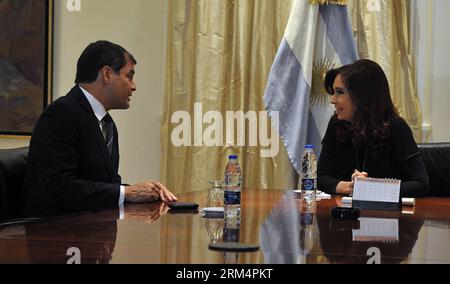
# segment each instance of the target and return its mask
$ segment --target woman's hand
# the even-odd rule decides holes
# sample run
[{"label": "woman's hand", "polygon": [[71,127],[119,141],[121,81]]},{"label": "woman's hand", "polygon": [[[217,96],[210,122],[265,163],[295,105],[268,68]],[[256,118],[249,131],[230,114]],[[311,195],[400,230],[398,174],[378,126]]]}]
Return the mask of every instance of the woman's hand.
[{"label": "woman's hand", "polygon": [[368,173],[364,172],[359,172],[359,171],[355,169],[353,174],[352,175],[352,179],[350,180],[355,181],[355,178],[358,177],[366,178],[368,177]]},{"label": "woman's hand", "polygon": [[352,175],[351,180],[353,181],[347,182],[343,181],[339,182],[336,188],[336,193],[338,194],[345,195],[349,195],[351,196],[353,192],[354,182],[356,178],[357,177],[366,178],[368,177],[368,173],[364,172],[359,172],[359,171],[355,169],[354,173]]},{"label": "woman's hand", "polygon": [[353,181],[349,182],[341,181],[341,183],[340,181],[336,187],[336,192],[337,194],[346,195],[352,195],[353,191],[353,185],[354,185]]}]

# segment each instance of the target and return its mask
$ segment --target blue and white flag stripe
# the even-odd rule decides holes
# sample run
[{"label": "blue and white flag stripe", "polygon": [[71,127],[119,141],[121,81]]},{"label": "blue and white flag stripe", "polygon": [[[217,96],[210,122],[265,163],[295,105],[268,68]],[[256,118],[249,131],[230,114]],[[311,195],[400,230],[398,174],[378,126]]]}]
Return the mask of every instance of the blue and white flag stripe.
[{"label": "blue and white flag stripe", "polygon": [[306,143],[315,145],[317,154],[320,152],[320,143],[333,110],[330,104],[314,106],[310,105],[310,97],[312,89],[313,75],[313,65],[321,60],[333,63],[335,67],[354,62],[358,57],[346,6],[330,5],[321,6],[309,4],[309,0],[297,0],[294,4],[284,37],[280,46],[270,73],[264,99],[269,114],[275,111],[279,112],[279,125],[276,125],[280,131],[280,135],[284,143],[290,160],[295,169],[300,173],[301,168],[300,161],[303,150]]},{"label": "blue and white flag stripe", "polygon": [[320,6],[319,10],[325,24],[327,35],[334,49],[342,64],[350,64],[358,59],[357,49],[354,38],[350,20],[346,6],[332,5],[328,5],[324,6]]}]

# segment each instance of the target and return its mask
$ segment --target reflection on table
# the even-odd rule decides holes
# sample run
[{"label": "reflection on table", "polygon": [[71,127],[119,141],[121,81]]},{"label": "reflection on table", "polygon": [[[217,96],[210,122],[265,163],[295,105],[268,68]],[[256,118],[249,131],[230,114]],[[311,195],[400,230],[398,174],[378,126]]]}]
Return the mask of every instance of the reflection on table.
[{"label": "reflection on table", "polygon": [[[121,219],[119,208],[115,208],[86,212],[53,218],[39,223],[0,227],[0,263],[192,263],[196,264],[253,263],[271,264],[302,263],[449,263],[450,198],[418,198],[414,209],[390,212],[384,211],[362,211],[358,221],[334,219],[330,218],[330,208],[340,205],[341,197],[318,201],[317,215],[309,215],[301,212],[297,195],[293,191],[244,189],[242,195],[241,224],[230,234],[221,218],[204,218],[198,212],[184,213],[171,212],[163,203],[125,205],[125,213]],[[208,243],[230,241],[231,237],[241,242],[259,244],[260,251],[247,253],[209,251]],[[205,207],[207,192],[182,194],[179,201],[194,201]]]}]

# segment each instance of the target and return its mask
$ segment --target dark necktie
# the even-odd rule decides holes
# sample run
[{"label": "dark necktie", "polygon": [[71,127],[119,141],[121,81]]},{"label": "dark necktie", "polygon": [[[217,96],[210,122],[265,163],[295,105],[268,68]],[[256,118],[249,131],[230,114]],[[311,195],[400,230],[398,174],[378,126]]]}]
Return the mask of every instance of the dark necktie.
[{"label": "dark necktie", "polygon": [[114,124],[112,119],[110,115],[108,114],[106,114],[101,121],[102,125],[102,133],[104,138],[107,145],[108,152],[110,156],[112,155],[113,143],[113,133],[114,129],[113,124]]}]

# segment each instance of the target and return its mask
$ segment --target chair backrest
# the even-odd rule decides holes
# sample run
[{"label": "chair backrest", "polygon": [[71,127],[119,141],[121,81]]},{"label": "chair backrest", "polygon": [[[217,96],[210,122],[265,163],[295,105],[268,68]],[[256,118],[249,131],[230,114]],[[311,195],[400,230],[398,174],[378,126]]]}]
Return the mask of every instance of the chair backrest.
[{"label": "chair backrest", "polygon": [[450,143],[427,143],[423,144],[417,144],[422,153],[423,160],[429,176],[430,182],[430,195],[435,196],[450,196]]},{"label": "chair backrest", "polygon": [[28,146],[23,148],[11,149],[0,149],[0,198],[2,199],[0,202],[0,220],[20,218],[22,217],[21,211],[22,213],[21,203],[24,192],[25,179],[27,171]]}]

